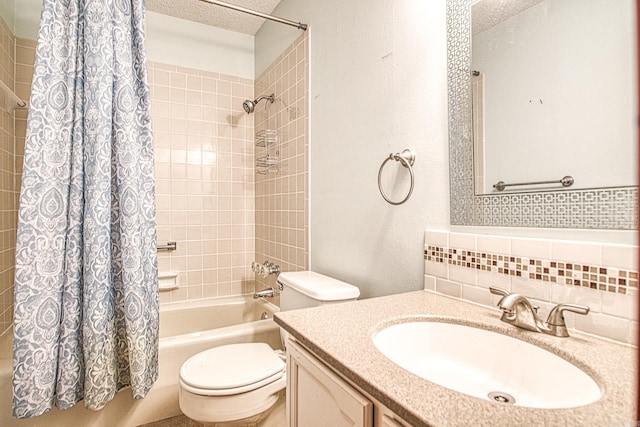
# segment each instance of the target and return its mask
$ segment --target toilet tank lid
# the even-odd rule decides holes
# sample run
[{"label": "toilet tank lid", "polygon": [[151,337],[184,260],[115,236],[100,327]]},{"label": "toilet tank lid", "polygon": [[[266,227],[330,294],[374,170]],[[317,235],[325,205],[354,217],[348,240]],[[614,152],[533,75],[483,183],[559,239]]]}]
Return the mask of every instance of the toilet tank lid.
[{"label": "toilet tank lid", "polygon": [[312,271],[300,271],[298,272],[284,272],[279,275],[277,280],[284,286],[287,286],[309,297],[319,301],[334,301],[356,299],[360,296],[359,288],[350,284],[341,281]]}]

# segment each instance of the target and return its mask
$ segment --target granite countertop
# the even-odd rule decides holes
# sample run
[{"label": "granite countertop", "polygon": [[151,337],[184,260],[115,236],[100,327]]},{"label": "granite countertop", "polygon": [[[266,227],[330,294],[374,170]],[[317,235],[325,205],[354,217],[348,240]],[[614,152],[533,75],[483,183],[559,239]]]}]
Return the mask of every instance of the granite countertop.
[{"label": "granite countertop", "polygon": [[[355,384],[414,426],[426,425],[495,426],[524,425],[569,425],[628,426],[635,425],[635,408],[636,348],[582,334],[570,330],[571,338],[560,338],[523,330],[500,321],[500,311],[424,291],[413,292],[332,305],[276,313],[275,321],[306,347]],[[464,319],[461,323],[493,330],[537,345],[558,354],[583,369],[597,382],[603,391],[602,399],[592,404],[571,409],[538,409],[504,405],[458,393],[423,379],[399,367],[384,356],[373,344],[372,336],[387,325],[425,317],[444,320],[453,318]]]}]

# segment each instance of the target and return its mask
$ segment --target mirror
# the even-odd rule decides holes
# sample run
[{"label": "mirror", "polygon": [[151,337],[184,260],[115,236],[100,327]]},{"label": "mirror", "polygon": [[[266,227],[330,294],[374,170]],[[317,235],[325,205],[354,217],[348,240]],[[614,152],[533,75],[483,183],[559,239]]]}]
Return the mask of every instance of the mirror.
[{"label": "mirror", "polygon": [[[477,194],[518,191],[531,191],[564,189],[560,179],[566,176],[574,178],[563,183],[572,189],[633,186],[636,180],[636,99],[633,0],[519,0],[515,1],[477,0],[471,6],[472,54],[472,83],[475,187]],[[510,186],[509,183],[528,183],[540,181],[553,181],[542,185]],[[495,184],[505,181],[506,187]]]},{"label": "mirror", "polygon": [[[513,152],[525,152],[523,166],[512,166],[510,161],[501,166],[505,173],[514,174],[506,178],[489,178],[489,162],[474,156],[472,77],[472,52],[471,9],[469,0],[447,0],[447,33],[448,55],[451,217],[452,225],[470,225],[562,228],[637,229],[637,188],[635,184],[636,143],[635,128],[635,108],[631,108],[632,114],[618,120],[627,124],[627,133],[633,136],[619,143],[631,149],[622,160],[614,160],[611,167],[625,169],[626,179],[607,182],[590,179],[595,169],[605,169],[605,176],[609,176],[596,150],[586,150],[587,144],[568,149],[564,144],[567,138],[558,123],[570,120],[585,125],[582,115],[562,106],[567,96],[559,97],[553,90],[534,85],[514,98],[528,115],[520,122],[534,122],[534,127],[544,121],[556,124],[537,139],[531,140],[522,148],[513,148]],[[633,17],[632,0],[518,0],[534,3],[524,11],[540,6],[544,15],[536,25],[547,32],[549,3],[574,2],[570,9],[569,18],[576,14],[573,10],[587,3],[628,3],[628,14]],[[527,191],[514,187],[488,194],[487,185],[493,190],[494,179],[508,182],[556,180],[573,173],[580,178],[572,188],[551,184],[529,187]],[[573,69],[567,54],[562,52],[551,55],[549,42],[544,42],[543,57],[545,63],[552,59],[553,67]],[[558,176],[537,175],[540,168],[564,151],[569,152],[569,158],[556,162],[564,167]],[[501,36],[509,47],[527,47],[521,56],[533,55],[533,47],[524,45],[531,37],[520,40],[512,27]],[[622,93],[623,101],[635,106],[635,70],[629,72],[633,81]],[[611,150],[610,131],[605,139],[590,143],[598,149]],[[596,151],[596,160],[577,160],[576,151]],[[495,71],[496,58],[484,63],[486,79]],[[494,132],[504,132],[512,124],[497,118]],[[498,96],[488,92],[493,87],[504,88],[500,85],[484,85],[484,106],[486,110],[488,97]],[[484,134],[484,152],[496,141],[486,129]],[[478,175],[484,174],[485,186],[476,185],[476,170],[483,165],[484,171],[478,170]],[[635,66],[635,44],[630,40],[626,40],[632,54],[629,62]],[[497,36],[489,42],[490,50],[499,53]],[[569,51],[588,51],[592,45],[568,47]],[[569,34],[573,31],[566,23],[559,27]],[[504,6],[514,0],[491,0]],[[592,29],[596,38],[603,37],[600,29]],[[542,142],[551,142],[550,148],[540,149]],[[626,37],[635,36],[635,24]],[[528,63],[540,67],[543,61],[539,60]],[[535,176],[520,174],[528,170],[535,172]],[[519,17],[511,16],[505,21],[518,21]],[[588,83],[582,83],[580,87],[590,90]],[[548,71],[538,69],[539,73],[548,76]],[[527,73],[512,73],[509,77],[521,74],[527,77]],[[502,63],[512,66],[513,59]],[[595,133],[583,130],[582,135]],[[603,100],[587,104],[602,104]],[[550,46],[559,44],[556,39]],[[552,112],[564,114],[557,117]],[[509,144],[517,146],[512,139]],[[534,156],[541,156],[534,162]]]}]

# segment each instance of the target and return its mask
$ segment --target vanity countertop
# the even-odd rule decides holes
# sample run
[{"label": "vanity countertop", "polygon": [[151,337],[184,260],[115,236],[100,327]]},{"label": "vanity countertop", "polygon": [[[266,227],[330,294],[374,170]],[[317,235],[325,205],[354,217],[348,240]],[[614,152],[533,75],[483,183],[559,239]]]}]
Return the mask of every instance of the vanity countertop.
[{"label": "vanity countertop", "polygon": [[[560,338],[519,329],[500,321],[500,311],[424,291],[412,292],[345,303],[276,313],[275,321],[306,347],[315,353],[338,372],[414,426],[427,425],[485,426],[534,425],[569,425],[628,426],[635,425],[635,404],[636,348],[586,335],[570,330],[571,338]],[[503,405],[458,393],[425,380],[403,369],[385,357],[374,345],[372,337],[376,332],[393,323],[399,323],[426,316],[436,319],[464,319],[460,323],[490,329],[537,345],[560,355],[581,368],[595,379],[603,391],[602,399],[590,405],[567,409],[539,409]]]}]

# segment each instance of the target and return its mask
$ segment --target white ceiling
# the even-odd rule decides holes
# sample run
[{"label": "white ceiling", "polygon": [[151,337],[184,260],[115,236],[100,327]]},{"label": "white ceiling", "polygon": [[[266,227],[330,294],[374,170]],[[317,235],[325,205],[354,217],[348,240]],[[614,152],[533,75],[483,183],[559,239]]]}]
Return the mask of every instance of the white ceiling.
[{"label": "white ceiling", "polygon": [[[146,0],[147,10],[155,12],[244,34],[255,35],[265,21],[264,19],[199,0]],[[490,28],[532,6],[543,0],[478,0],[472,4],[472,30],[474,34]],[[271,14],[281,0],[224,0],[229,3],[264,13]]]},{"label": "white ceiling", "polygon": [[[147,10],[191,21],[213,26],[232,31],[250,35],[254,35],[266,20],[245,13],[197,0],[146,0]],[[264,13],[271,14],[281,0],[225,0],[225,2]]]},{"label": "white ceiling", "polygon": [[492,27],[504,21],[526,9],[542,1],[543,0],[481,0],[476,2],[472,6],[472,33],[475,34]]}]

